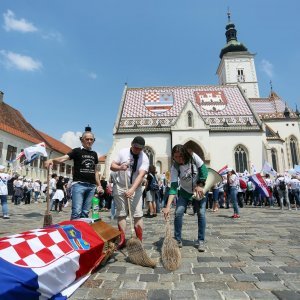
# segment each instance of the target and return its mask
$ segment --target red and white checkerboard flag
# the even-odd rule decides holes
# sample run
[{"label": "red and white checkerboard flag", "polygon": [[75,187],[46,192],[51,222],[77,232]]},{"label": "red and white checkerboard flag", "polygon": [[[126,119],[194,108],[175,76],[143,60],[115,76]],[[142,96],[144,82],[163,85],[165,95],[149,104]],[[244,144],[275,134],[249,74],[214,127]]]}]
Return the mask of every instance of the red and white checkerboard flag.
[{"label": "red and white checkerboard flag", "polygon": [[70,287],[79,280],[85,277],[100,263],[103,258],[102,254],[104,245],[103,241],[90,225],[81,221],[66,221],[48,228],[32,230],[6,237],[0,238],[0,299],[26,299],[30,300],[41,299],[66,299],[60,296],[70,294],[63,292],[67,288],[70,292]]}]

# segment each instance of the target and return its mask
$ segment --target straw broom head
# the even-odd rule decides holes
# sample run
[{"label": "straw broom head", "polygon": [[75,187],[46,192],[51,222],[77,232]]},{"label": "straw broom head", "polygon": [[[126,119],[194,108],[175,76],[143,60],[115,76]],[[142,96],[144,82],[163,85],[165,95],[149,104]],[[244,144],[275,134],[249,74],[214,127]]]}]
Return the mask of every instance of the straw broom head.
[{"label": "straw broom head", "polygon": [[132,237],[126,242],[126,246],[128,254],[128,259],[130,262],[141,266],[155,268],[157,264],[155,260],[151,259],[147,254],[143,247],[141,242],[138,238]]},{"label": "straw broom head", "polygon": [[[132,263],[143,266],[148,267],[152,267],[153,269],[156,265],[156,262],[149,257],[146,252],[143,248],[141,241],[137,238],[133,236],[134,232],[133,227],[133,222],[132,218],[131,209],[130,199],[127,197],[128,208],[129,214],[130,223],[131,231],[131,238],[126,242],[126,246],[128,253],[128,260]],[[128,190],[127,172],[125,171],[126,190]]]},{"label": "straw broom head", "polygon": [[162,261],[164,268],[170,271],[174,271],[174,270],[178,269],[181,264],[181,253],[178,244],[174,238],[172,238],[171,233],[169,221],[169,219],[166,223],[166,229],[165,238],[162,247]]}]

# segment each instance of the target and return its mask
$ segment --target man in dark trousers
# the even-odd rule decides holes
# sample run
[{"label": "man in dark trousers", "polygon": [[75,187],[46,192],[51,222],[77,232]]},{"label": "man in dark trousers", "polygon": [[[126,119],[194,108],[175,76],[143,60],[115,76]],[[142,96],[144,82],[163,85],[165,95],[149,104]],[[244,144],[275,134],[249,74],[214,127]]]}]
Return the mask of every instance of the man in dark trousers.
[{"label": "man in dark trousers", "polygon": [[98,156],[96,152],[92,150],[92,146],[95,140],[93,133],[90,131],[85,131],[80,139],[83,146],[72,149],[72,151],[67,154],[57,158],[47,160],[45,163],[46,167],[53,165],[53,163],[62,163],[68,160],[74,160],[74,167],[72,187],[72,207],[71,220],[81,218],[87,218],[91,207],[91,201],[96,191],[103,192],[100,182],[99,176],[96,170],[96,166],[98,163]]}]

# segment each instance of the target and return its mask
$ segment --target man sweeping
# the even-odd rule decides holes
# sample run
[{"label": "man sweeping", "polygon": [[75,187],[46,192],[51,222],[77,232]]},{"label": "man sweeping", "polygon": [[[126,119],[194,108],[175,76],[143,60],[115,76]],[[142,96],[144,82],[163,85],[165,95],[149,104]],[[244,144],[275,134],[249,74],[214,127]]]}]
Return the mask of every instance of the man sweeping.
[{"label": "man sweeping", "polygon": [[[110,169],[116,173],[116,182],[113,187],[114,199],[116,207],[116,215],[118,218],[118,227],[121,233],[121,237],[118,249],[124,248],[126,244],[125,234],[126,230],[126,219],[128,211],[128,203],[127,199],[130,199],[131,214],[132,214],[134,221],[134,228],[136,235],[140,241],[142,241],[143,231],[143,223],[142,216],[143,218],[142,201],[142,181],[149,168],[149,160],[147,156],[143,151],[145,144],[144,138],[140,136],[136,136],[133,140],[130,148],[121,149],[116,159],[112,163]],[[127,184],[125,183],[127,178]]]}]

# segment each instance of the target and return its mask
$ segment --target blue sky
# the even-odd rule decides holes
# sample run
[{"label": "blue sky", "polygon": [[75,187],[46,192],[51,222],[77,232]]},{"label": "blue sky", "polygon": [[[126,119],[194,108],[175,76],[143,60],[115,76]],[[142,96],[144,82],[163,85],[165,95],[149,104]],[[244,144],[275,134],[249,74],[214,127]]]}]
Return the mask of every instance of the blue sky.
[{"label": "blue sky", "polygon": [[231,10],[231,19],[235,24],[238,31],[238,40],[244,43],[251,53],[256,53],[255,61],[261,97],[266,97],[270,91],[270,79],[274,90],[294,109],[296,104],[300,107],[299,83],[300,57],[300,25],[299,18],[300,0],[274,1],[270,0],[234,1],[212,0],[208,1],[190,0],[186,1],[178,0],[53,0],[49,1],[35,0],[0,0],[0,89],[5,93],[3,101],[22,112],[25,118],[38,129],[74,147],[78,144],[78,137],[88,123],[97,137],[94,150],[104,155],[110,148],[113,138],[112,133],[125,82],[131,87],[218,84],[216,73],[219,62],[219,52],[225,44],[225,27],[227,23],[227,8]]}]

